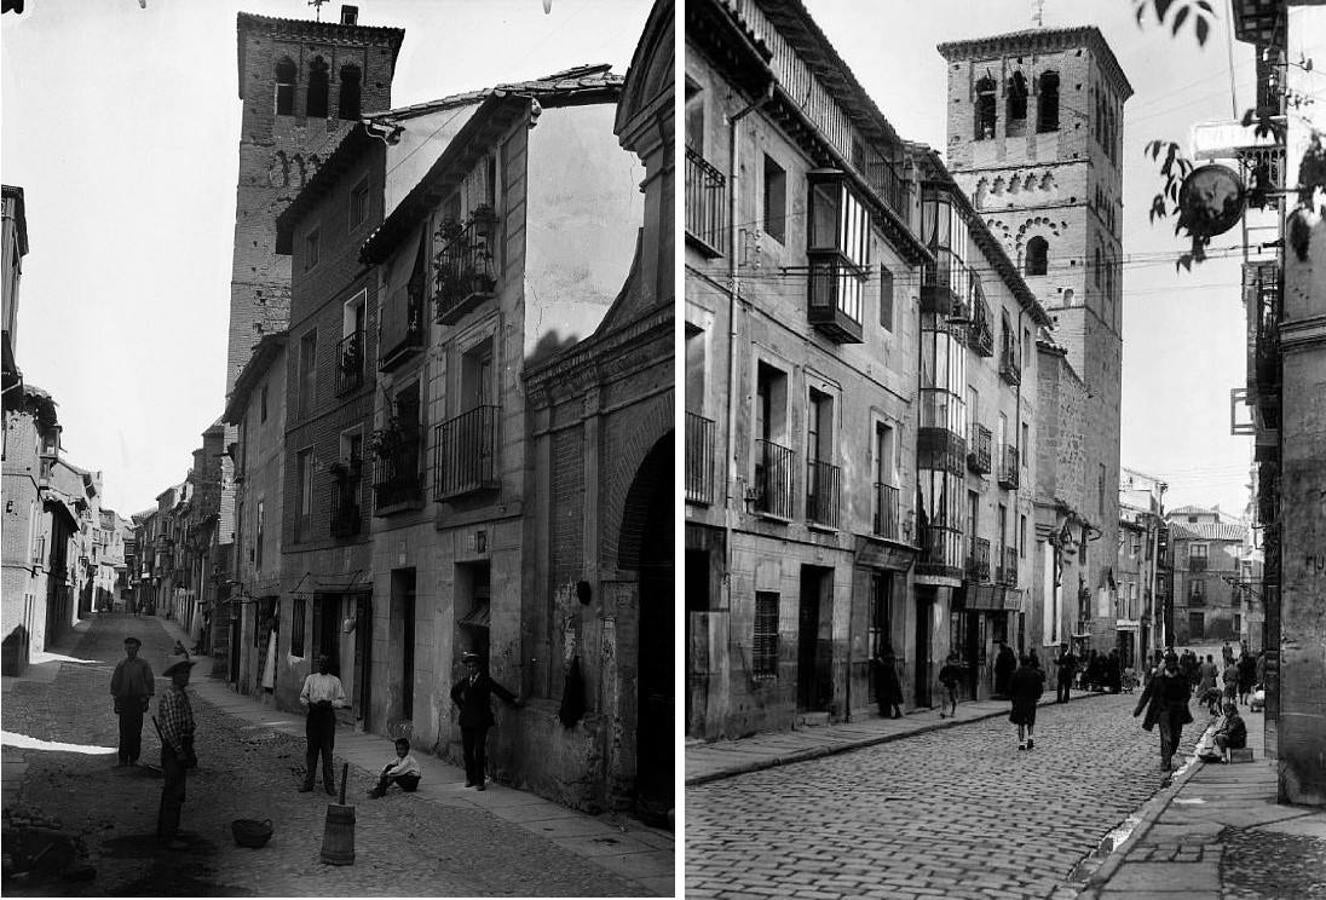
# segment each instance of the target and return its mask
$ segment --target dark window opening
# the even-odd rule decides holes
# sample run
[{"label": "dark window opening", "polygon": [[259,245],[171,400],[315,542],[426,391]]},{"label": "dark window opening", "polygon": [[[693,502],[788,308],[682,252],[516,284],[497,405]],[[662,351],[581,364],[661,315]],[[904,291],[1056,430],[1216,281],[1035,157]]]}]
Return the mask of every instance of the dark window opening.
[{"label": "dark window opening", "polygon": [[784,169],[766,154],[764,161],[764,232],[781,244],[785,242],[786,190],[786,175]]},{"label": "dark window opening", "polygon": [[297,69],[293,61],[286,56],[276,65],[276,94],[275,99],[277,115],[293,115],[294,93]]},{"label": "dark window opening", "polygon": [[988,76],[979,80],[976,84],[976,111],[975,140],[988,140],[994,138],[997,119],[996,85],[994,79]]},{"label": "dark window opening", "polygon": [[329,73],[327,63],[320,56],[314,58],[310,65],[308,89],[306,103],[306,115],[310,118],[326,118],[328,114],[329,80]]},{"label": "dark window opening", "polygon": [[1059,129],[1059,86],[1060,82],[1058,74],[1054,72],[1045,72],[1040,76],[1039,91],[1038,122],[1037,130],[1042,133],[1055,131]]},{"label": "dark window opening", "polygon": [[358,119],[361,114],[361,73],[359,67],[352,65],[346,65],[340,71],[340,83],[338,117],[342,119]]},{"label": "dark window opening", "polygon": [[1011,77],[1008,90],[1007,109],[1008,118],[1011,122],[1019,120],[1025,120],[1027,113],[1028,88],[1026,80],[1021,72],[1015,72]]},{"label": "dark window opening", "polygon": [[1025,264],[1025,275],[1030,276],[1042,276],[1047,274],[1047,259],[1048,243],[1045,238],[1038,236],[1032,238],[1027,244]]}]

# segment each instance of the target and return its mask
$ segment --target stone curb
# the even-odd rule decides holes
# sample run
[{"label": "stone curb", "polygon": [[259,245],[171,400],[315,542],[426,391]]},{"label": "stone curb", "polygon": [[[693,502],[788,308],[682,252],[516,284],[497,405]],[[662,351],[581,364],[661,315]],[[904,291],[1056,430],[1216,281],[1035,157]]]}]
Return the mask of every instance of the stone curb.
[{"label": "stone curb", "polygon": [[[904,739],[918,735],[1008,715],[1007,708],[958,720],[948,720],[921,726],[913,730],[882,734],[850,741],[837,742],[795,751],[781,756],[735,764],[729,767],[715,771],[687,777],[684,782],[685,787],[696,786],[741,775],[794,763],[817,759]],[[1073,698],[1068,702],[1074,702],[1098,696],[1111,696],[1108,692],[1088,692]],[[1042,700],[1037,706],[1057,705],[1054,700]]]},{"label": "stone curb", "polygon": [[[1173,801],[1198,771],[1203,769],[1207,763],[1195,758],[1193,764],[1168,786],[1149,799],[1142,807],[1139,823],[1124,841],[1113,850],[1099,867],[1088,878],[1078,894],[1079,900],[1095,900],[1100,897],[1101,892],[1123,864],[1133,849],[1149,832],[1161,815],[1169,808]],[[1203,736],[1215,730],[1216,722],[1212,720],[1204,730]]]}]

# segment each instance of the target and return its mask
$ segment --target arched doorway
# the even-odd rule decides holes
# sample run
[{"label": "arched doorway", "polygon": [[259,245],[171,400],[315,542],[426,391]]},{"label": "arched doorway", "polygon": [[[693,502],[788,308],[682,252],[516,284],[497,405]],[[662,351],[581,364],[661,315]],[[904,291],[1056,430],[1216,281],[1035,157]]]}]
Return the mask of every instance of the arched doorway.
[{"label": "arched doorway", "polygon": [[639,467],[629,489],[623,511],[620,568],[638,571],[638,626],[635,812],[645,821],[663,822],[674,805],[675,684],[674,679],[674,541],[673,432],[669,432],[654,445]]}]

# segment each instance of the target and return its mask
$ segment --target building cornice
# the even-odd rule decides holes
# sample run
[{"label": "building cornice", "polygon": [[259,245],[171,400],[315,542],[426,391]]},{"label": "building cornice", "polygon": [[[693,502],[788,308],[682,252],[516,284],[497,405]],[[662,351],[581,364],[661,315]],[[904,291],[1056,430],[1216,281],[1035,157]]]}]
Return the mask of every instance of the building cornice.
[{"label": "building cornice", "polygon": [[1133,88],[1116,57],[1101,33],[1095,26],[1078,26],[1066,28],[1038,28],[939,44],[937,50],[948,62],[978,60],[1000,55],[1059,52],[1085,45],[1098,60],[1102,70],[1122,100],[1126,100],[1134,93]]}]

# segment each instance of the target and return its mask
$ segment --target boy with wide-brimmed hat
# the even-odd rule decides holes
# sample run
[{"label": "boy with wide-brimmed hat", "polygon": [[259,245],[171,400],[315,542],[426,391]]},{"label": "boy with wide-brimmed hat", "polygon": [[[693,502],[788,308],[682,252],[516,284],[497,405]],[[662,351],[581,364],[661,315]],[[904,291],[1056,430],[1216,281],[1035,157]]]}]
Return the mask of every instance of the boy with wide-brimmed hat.
[{"label": "boy with wide-brimmed hat", "polygon": [[188,684],[194,662],[188,658],[172,658],[167,659],[162,674],[171,679],[171,685],[159,701],[157,725],[162,743],[162,768],[164,779],[157,831],[158,839],[170,849],[187,849],[188,845],[178,839],[180,813],[185,797],[186,771],[198,765],[194,749],[195,724],[189,699],[185,689]]},{"label": "boy with wide-brimmed hat", "polygon": [[125,658],[116,665],[110,684],[110,692],[113,698],[114,710],[119,719],[119,742],[117,766],[135,766],[141,750],[141,735],[144,715],[154,694],[154,677],[150,664],[137,656],[141,646],[140,638],[129,636],[124,639]]}]

